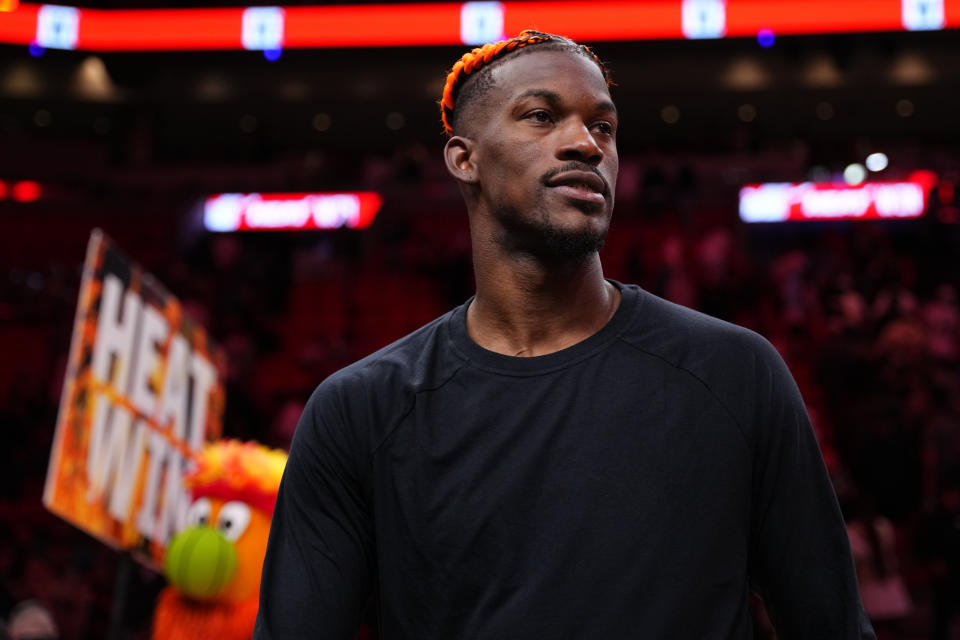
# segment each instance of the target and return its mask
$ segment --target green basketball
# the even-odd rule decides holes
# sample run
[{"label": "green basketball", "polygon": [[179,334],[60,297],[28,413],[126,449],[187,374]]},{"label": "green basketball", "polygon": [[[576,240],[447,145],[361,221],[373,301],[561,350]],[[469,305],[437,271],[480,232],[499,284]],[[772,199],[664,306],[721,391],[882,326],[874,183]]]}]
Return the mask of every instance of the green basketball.
[{"label": "green basketball", "polygon": [[173,538],[167,549],[164,568],[167,578],[181,593],[196,599],[208,599],[216,596],[233,577],[237,564],[237,558],[234,546],[219,533],[210,527],[201,526],[185,529]]}]

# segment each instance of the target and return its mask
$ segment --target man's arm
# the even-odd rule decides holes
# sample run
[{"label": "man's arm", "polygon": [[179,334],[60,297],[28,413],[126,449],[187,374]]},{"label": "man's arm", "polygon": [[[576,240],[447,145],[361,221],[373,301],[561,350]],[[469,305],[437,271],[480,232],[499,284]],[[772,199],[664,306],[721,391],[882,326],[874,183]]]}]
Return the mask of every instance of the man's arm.
[{"label": "man's arm", "polygon": [[785,364],[772,347],[764,343],[765,352],[758,355],[755,423],[754,480],[751,537],[750,575],[760,593],[781,640],[816,638],[875,640],[875,635],[862,607],[845,525],[801,396]]},{"label": "man's arm", "polygon": [[335,405],[335,393],[326,382],[311,397],[298,424],[276,502],[262,576],[259,611],[253,636],[254,640],[322,639],[347,640],[354,638],[372,580],[374,563],[372,523],[359,472],[356,448]]}]

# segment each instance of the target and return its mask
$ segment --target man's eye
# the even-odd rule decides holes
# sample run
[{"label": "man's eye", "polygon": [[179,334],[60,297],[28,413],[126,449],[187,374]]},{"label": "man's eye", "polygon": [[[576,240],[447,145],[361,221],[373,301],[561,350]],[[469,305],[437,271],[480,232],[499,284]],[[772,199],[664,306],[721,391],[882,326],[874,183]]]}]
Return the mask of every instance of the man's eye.
[{"label": "man's eye", "polygon": [[552,121],[549,112],[542,110],[538,110],[530,113],[528,116],[538,122],[544,123]]},{"label": "man's eye", "polygon": [[608,135],[612,135],[614,132],[614,128],[612,124],[604,121],[596,123],[595,128],[601,133]]}]

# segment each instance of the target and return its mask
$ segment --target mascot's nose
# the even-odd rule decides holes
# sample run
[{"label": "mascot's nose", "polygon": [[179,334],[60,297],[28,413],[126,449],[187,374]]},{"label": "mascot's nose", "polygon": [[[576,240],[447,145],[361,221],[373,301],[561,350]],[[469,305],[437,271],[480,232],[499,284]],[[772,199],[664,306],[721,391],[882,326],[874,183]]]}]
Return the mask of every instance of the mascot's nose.
[{"label": "mascot's nose", "polygon": [[232,579],[237,567],[237,555],[233,544],[227,540],[216,530],[207,526],[189,527],[174,536],[167,549],[164,565],[164,572],[170,582],[182,593],[195,599],[203,600],[215,597]]}]

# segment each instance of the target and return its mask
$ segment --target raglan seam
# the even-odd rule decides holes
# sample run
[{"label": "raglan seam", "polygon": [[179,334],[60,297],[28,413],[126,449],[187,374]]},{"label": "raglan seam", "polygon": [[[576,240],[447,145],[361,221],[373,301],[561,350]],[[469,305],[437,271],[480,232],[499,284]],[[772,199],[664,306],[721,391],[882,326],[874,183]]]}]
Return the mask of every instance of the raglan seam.
[{"label": "raglan seam", "polygon": [[723,409],[735,425],[748,451],[752,453],[752,448],[751,443],[741,422],[729,407],[703,378],[688,368],[676,363],[665,357],[659,354],[634,344],[624,337],[620,336],[620,340],[635,350],[646,355],[656,358],[672,367],[685,373],[701,384]]},{"label": "raglan seam", "polygon": [[454,378],[461,369],[465,366],[466,362],[461,361],[459,365],[454,368],[447,377],[435,385],[413,390],[410,395],[412,396],[407,407],[394,423],[385,433],[376,445],[369,453],[371,459],[376,455],[379,450],[400,426],[415,407],[417,395],[421,393],[435,391],[441,388]]}]

